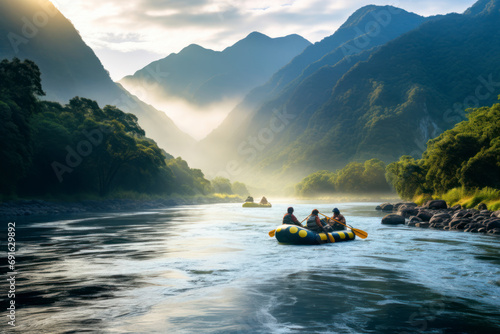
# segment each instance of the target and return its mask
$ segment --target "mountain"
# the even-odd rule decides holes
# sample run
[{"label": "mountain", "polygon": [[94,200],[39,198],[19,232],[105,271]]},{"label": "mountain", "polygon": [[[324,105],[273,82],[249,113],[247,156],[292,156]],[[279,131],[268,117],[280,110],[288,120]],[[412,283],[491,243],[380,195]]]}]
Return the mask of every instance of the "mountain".
[{"label": "mountain", "polygon": [[132,91],[138,87],[148,87],[157,98],[166,100],[173,99],[182,99],[199,106],[243,97],[251,89],[264,83],[275,72],[312,43],[297,35],[293,35],[277,38],[272,38],[257,32],[253,32],[243,39],[220,52],[207,49],[195,44],[190,45],[182,50],[177,54],[173,54],[152,63],[135,73],[120,80],[121,84]]},{"label": "mountain", "polygon": [[50,1],[42,0],[1,0],[0,5],[0,59],[17,57],[21,59],[29,59],[35,61],[41,70],[42,74],[42,85],[47,94],[45,99],[56,101],[64,104],[77,95],[98,101],[101,106],[108,104],[115,105],[124,111],[132,113],[138,116],[140,125],[146,130],[148,136],[156,140],[160,147],[175,155],[179,155],[194,144],[194,140],[186,134],[180,131],[170,119],[164,113],[145,103],[132,95],[121,86],[114,83],[94,53],[85,43],[75,28],[53,5]]},{"label": "mountain", "polygon": [[[331,92],[339,80],[352,68],[361,61],[366,61],[380,46],[417,27],[428,19],[391,6],[376,6],[370,5],[357,10],[334,34],[307,48],[279,71],[264,85],[255,89],[245,97],[244,101],[233,110],[226,120],[201,143],[202,151],[219,156],[215,161],[237,160],[246,166],[265,160],[268,154],[276,156],[289,144],[305,131],[311,116],[331,97]],[[283,115],[289,115],[283,130],[273,132],[272,144],[266,144],[266,139],[260,138],[265,145],[255,145],[248,147],[251,138],[259,135],[263,129],[269,128],[276,116]],[[280,161],[267,166],[267,169],[275,168],[279,170],[283,167]],[[249,174],[254,175],[254,168],[248,167]],[[215,170],[220,170],[223,166],[210,166]],[[210,147],[217,147],[217,151],[211,151]],[[301,170],[299,174],[306,173]]]},{"label": "mountain", "polygon": [[[325,102],[308,110],[290,111],[292,99],[287,98],[273,106],[280,112],[288,112],[287,124],[280,132],[276,132],[271,144],[264,145],[263,139],[270,138],[264,136],[252,147],[250,141],[239,148],[246,158],[253,158],[252,165],[257,166],[248,173],[261,178],[265,175],[273,175],[273,179],[291,180],[312,171],[341,168],[348,162],[378,158],[388,162],[395,161],[402,155],[420,156],[425,149],[428,141],[463,120],[466,108],[490,105],[496,100],[500,90],[500,14],[500,0],[478,2],[463,14],[451,14],[430,19],[415,29],[374,50],[367,60],[357,62],[335,83]],[[241,138],[249,138],[249,134],[265,134],[264,128],[272,126],[273,112],[261,108],[245,126],[249,131],[241,134]],[[314,80],[309,92],[322,91],[321,80]],[[296,91],[295,96],[312,101],[315,95],[305,96],[306,90]],[[308,112],[305,118],[301,112]]]}]

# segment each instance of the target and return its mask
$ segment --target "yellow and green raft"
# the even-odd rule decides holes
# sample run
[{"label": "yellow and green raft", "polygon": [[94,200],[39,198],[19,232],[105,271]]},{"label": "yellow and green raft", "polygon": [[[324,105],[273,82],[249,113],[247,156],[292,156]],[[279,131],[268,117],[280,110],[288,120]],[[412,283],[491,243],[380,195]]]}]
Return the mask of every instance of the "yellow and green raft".
[{"label": "yellow and green raft", "polygon": [[271,203],[265,204],[256,203],[252,202],[245,202],[242,206],[242,207],[247,208],[270,208],[272,207]]},{"label": "yellow and green raft", "polygon": [[338,231],[327,233],[317,233],[295,225],[281,225],[276,229],[275,236],[277,240],[281,243],[301,245],[315,245],[327,243],[332,243],[355,240],[356,236],[350,229],[342,231]]}]

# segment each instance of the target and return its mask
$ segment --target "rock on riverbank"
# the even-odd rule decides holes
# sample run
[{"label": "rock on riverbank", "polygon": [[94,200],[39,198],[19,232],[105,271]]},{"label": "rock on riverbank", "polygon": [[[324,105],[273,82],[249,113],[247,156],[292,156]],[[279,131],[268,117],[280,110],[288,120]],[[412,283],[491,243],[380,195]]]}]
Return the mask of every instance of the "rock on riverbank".
[{"label": "rock on riverbank", "polygon": [[411,202],[391,203],[385,203],[376,207],[375,209],[390,213],[382,219],[382,224],[405,224],[413,227],[428,228],[469,232],[474,233],[484,233],[500,235],[500,211],[490,212],[484,204],[480,204],[477,209],[463,209],[459,204],[450,208],[444,200],[432,200],[420,207],[416,204]]}]

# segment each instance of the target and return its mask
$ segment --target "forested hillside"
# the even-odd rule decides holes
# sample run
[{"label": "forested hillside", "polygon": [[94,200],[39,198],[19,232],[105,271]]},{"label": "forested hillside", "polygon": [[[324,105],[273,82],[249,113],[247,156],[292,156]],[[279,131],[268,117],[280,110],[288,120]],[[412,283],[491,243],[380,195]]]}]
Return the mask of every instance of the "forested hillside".
[{"label": "forested hillside", "polygon": [[[376,49],[363,51],[371,53],[364,57],[362,53],[345,58],[332,67],[322,67],[317,73],[317,79],[311,75],[287,97],[283,95],[252,112],[256,113],[239,128],[233,131],[234,135],[229,142],[236,158],[245,162],[253,158],[249,167],[248,177],[262,180],[264,175],[273,175],[273,180],[281,179],[285,182],[299,179],[312,172],[325,169],[332,170],[343,168],[350,161],[365,161],[376,157],[387,163],[397,160],[401,156],[407,154],[417,157],[421,155],[428,140],[434,138],[464,119],[464,110],[470,107],[490,105],[495,101],[500,80],[500,21],[499,0],[479,2],[465,14],[452,14],[433,18],[412,30]],[[272,136],[267,135],[254,146],[256,154],[242,155],[253,147],[247,139],[264,133],[264,129],[269,127],[276,112],[288,114],[286,127]],[[323,83],[331,80],[331,91]],[[334,71],[344,65],[344,73]]]},{"label": "forested hillside", "polygon": [[122,87],[114,83],[94,52],[82,39],[80,35],[71,22],[61,14],[49,0],[1,0],[0,5],[0,59],[11,59],[16,58],[33,60],[40,69],[44,88],[46,94],[45,99],[58,102],[63,104],[75,96],[84,96],[96,101],[101,105],[116,105],[122,110],[132,113],[137,116],[140,124],[160,146],[177,156],[186,150],[191,148],[194,143],[192,138],[178,129],[176,125],[164,113],[145,103],[132,95]]},{"label": "forested hillside", "polygon": [[[266,84],[253,90],[237,108],[233,110],[224,123],[201,143],[202,151],[217,157],[213,162],[225,164],[234,158],[247,167],[247,177],[251,179],[277,172],[281,173],[286,159],[281,153],[304,132],[313,114],[328,100],[335,85],[351,68],[361,61],[366,61],[374,51],[387,42],[417,27],[427,19],[391,6],[366,6],[355,12],[334,34],[307,48],[273,76]],[[259,141],[255,158],[246,153],[253,147],[249,143],[249,137],[257,137],[270,126],[276,115],[289,115],[284,128],[274,132],[272,138],[272,145],[267,145],[268,138]],[[293,181],[316,169],[300,162],[296,169],[289,165],[284,177]],[[210,166],[218,171],[225,166]],[[248,164],[260,164],[256,169]],[[321,168],[331,168],[324,163]],[[326,159],[322,154],[318,159]],[[319,140],[318,136],[313,136],[315,140]],[[308,131],[307,136],[314,132]],[[266,158],[272,160],[267,163]],[[279,160],[273,159],[279,156]]]},{"label": "forested hillside", "polygon": [[[500,104],[496,103],[491,107],[484,107],[473,110],[469,113],[467,119],[429,142],[422,158],[417,160],[405,155],[397,162],[390,164],[387,169],[387,177],[402,198],[411,199],[423,195],[429,196],[433,195],[442,196],[449,192],[448,197],[456,196],[455,200],[466,197],[467,193],[474,193],[483,188],[490,188],[489,194],[500,199]],[[476,202],[472,206],[480,203]]]},{"label": "forested hillside", "polygon": [[139,126],[137,117],[109,105],[102,108],[93,100],[77,97],[72,99],[65,105],[38,99],[45,94],[41,84],[40,71],[33,61],[16,59],[12,61],[4,60],[0,63],[0,155],[0,197],[26,196],[59,198],[70,195],[92,195],[105,196],[122,191],[138,193],[165,195],[175,194],[190,195],[212,193],[212,186],[200,170],[192,169],[180,158],[175,159],[157,146],[155,142],[145,136],[145,131]]}]

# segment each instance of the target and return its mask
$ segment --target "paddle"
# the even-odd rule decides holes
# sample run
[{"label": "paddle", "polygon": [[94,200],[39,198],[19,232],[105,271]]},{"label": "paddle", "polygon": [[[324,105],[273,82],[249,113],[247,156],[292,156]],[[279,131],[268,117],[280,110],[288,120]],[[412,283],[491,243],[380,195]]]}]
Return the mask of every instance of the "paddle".
[{"label": "paddle", "polygon": [[361,237],[359,238],[365,239],[368,237],[368,233],[362,230],[354,228],[345,224],[344,224],[337,220],[333,218],[331,218],[321,213],[320,214],[329,219],[331,219],[340,224],[350,228],[356,236]]},{"label": "paddle", "polygon": [[[269,236],[272,237],[276,236],[275,235],[276,230],[273,230],[269,232]],[[308,216],[302,221],[299,223],[301,224],[307,219],[311,216],[310,215]]]}]

